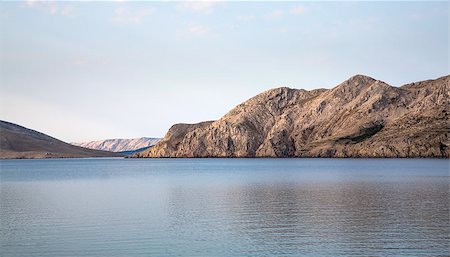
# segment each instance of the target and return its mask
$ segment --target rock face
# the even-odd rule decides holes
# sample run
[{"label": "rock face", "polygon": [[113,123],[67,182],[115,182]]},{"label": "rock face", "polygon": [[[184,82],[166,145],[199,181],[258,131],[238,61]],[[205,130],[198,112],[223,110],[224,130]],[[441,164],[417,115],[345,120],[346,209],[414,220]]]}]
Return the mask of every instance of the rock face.
[{"label": "rock face", "polygon": [[124,155],[115,153],[88,149],[72,145],[39,132],[5,121],[0,121],[0,159],[11,158],[73,158],[78,157],[82,158],[89,157],[119,157]]},{"label": "rock face", "polygon": [[127,139],[111,139],[95,141],[86,142],[78,143],[71,143],[71,144],[91,149],[109,151],[114,152],[118,152],[135,151],[140,149],[147,148],[154,145],[162,139],[158,138],[153,138],[141,137],[143,138]]},{"label": "rock face", "polygon": [[308,91],[302,89],[278,88],[266,91],[237,106],[217,121],[204,122],[197,124],[178,124],[171,127],[162,141],[153,147],[135,155],[135,157],[444,157],[449,158],[449,129],[448,116],[449,76],[410,84],[399,87],[393,87],[381,81],[362,75],[357,75],[330,89],[320,89]]}]

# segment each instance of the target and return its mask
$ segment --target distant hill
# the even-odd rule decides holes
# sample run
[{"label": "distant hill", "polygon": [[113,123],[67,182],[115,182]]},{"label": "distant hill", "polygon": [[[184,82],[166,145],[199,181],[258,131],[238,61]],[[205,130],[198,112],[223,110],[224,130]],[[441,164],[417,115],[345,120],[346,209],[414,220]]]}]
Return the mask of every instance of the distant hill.
[{"label": "distant hill", "polygon": [[284,87],[266,91],[237,106],[217,121],[212,121],[195,124],[176,124],[170,128],[163,140],[153,147],[139,153],[134,157],[444,157],[449,158],[449,116],[449,75],[437,79],[418,82],[394,88],[382,81],[363,75],[356,75],[331,89],[318,89],[309,91]]},{"label": "distant hill", "polygon": [[123,156],[123,154],[88,149],[72,145],[39,132],[20,126],[16,124],[4,121],[0,121],[0,159],[11,158],[73,158],[96,157],[116,157]]},{"label": "distant hill", "polygon": [[151,146],[145,147],[134,150],[126,151],[117,152],[117,153],[123,154],[127,156],[131,156],[135,154],[148,149],[152,147],[153,147],[153,145]]},{"label": "distant hill", "polygon": [[160,138],[155,138],[141,137],[143,138],[127,139],[111,139],[95,141],[76,143],[70,143],[74,145],[92,149],[108,151],[115,152],[126,152],[130,153],[139,150],[144,150],[149,147],[154,145],[162,139]]}]

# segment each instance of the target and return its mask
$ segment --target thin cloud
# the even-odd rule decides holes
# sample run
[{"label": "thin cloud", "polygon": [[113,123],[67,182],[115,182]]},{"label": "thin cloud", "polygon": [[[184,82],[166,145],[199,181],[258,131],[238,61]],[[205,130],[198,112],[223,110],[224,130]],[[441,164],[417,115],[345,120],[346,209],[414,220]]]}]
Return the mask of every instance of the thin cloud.
[{"label": "thin cloud", "polygon": [[27,0],[20,5],[21,7],[30,8],[46,12],[52,15],[59,15],[67,17],[76,17],[74,9],[75,10],[72,6],[65,4],[61,4],[54,1],[45,1]]},{"label": "thin cloud", "polygon": [[71,59],[70,59],[69,63],[72,65],[79,67],[84,67],[86,68],[91,67],[95,67],[104,66],[112,64],[111,59],[107,58],[97,58],[90,56],[78,56]]},{"label": "thin cloud", "polygon": [[186,27],[177,31],[177,38],[180,39],[185,39],[202,38],[211,36],[213,34],[210,28],[204,25],[199,24],[195,23],[189,23]]},{"label": "thin cloud", "polygon": [[298,6],[292,7],[290,11],[290,13],[296,15],[303,14],[306,10],[307,9],[303,6],[299,5]]},{"label": "thin cloud", "polygon": [[208,27],[197,24],[189,24],[188,27],[188,32],[193,35],[200,36],[205,35],[209,33],[209,29]]},{"label": "thin cloud", "polygon": [[253,21],[256,20],[256,16],[254,15],[240,15],[242,16],[238,16],[236,19],[236,20],[241,21],[245,21],[245,22],[249,21]]},{"label": "thin cloud", "polygon": [[284,11],[282,10],[277,10],[273,11],[274,12],[268,14],[265,18],[268,19],[275,19],[280,18],[284,15]]},{"label": "thin cloud", "polygon": [[74,8],[70,6],[65,6],[61,8],[60,13],[63,16],[69,17],[73,17],[75,16],[74,13]]},{"label": "thin cloud", "polygon": [[114,23],[121,24],[141,24],[145,17],[150,16],[154,11],[153,9],[149,8],[140,8],[138,9],[122,7],[119,7],[114,10],[115,15],[112,19],[113,24]]},{"label": "thin cloud", "polygon": [[276,32],[281,33],[288,33],[289,31],[290,30],[286,27],[281,27],[277,29],[276,28]]},{"label": "thin cloud", "polygon": [[189,2],[184,2],[177,5],[176,8],[179,12],[184,12],[188,11],[201,13],[206,14],[211,14],[216,7],[223,4],[223,2],[221,1],[187,1]]},{"label": "thin cloud", "polygon": [[35,0],[26,0],[24,5],[27,7],[33,7],[36,2]]}]

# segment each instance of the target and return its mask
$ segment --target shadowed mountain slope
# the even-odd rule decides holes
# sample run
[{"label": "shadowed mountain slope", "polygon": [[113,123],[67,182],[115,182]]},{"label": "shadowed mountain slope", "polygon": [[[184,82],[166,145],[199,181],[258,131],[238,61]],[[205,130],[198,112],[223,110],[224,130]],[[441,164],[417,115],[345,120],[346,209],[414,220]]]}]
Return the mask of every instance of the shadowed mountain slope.
[{"label": "shadowed mountain slope", "polygon": [[124,155],[115,153],[88,149],[72,145],[39,132],[5,121],[0,121],[0,158],[59,158],[61,157],[68,158],[100,157],[118,157]]},{"label": "shadowed mountain slope", "polygon": [[266,91],[237,106],[218,120],[193,124],[178,124],[171,127],[162,141],[150,148],[135,155],[135,157],[449,157],[448,138],[449,131],[448,114],[449,76],[410,84],[399,87],[393,87],[381,81],[362,75],[356,75],[331,89],[319,89],[310,91],[283,87]]}]

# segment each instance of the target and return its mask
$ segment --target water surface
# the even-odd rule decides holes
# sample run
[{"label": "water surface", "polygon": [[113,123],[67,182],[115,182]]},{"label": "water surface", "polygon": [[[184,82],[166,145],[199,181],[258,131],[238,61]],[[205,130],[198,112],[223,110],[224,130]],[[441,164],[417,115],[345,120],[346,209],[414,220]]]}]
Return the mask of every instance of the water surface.
[{"label": "water surface", "polygon": [[449,160],[409,159],[54,159],[50,160],[0,160],[0,256],[350,256],[449,256]]}]

